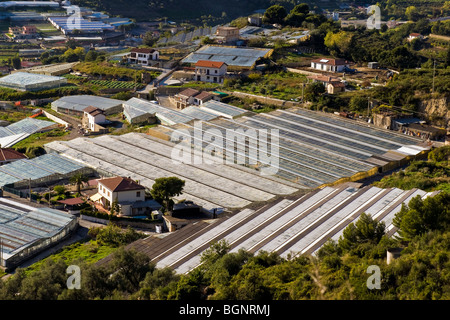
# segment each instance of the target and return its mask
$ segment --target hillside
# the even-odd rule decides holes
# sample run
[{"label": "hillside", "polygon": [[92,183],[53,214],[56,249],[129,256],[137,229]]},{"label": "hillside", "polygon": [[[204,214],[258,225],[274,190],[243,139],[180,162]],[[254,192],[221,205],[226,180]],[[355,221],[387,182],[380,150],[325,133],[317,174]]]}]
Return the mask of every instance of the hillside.
[{"label": "hillside", "polygon": [[166,17],[170,20],[176,21],[197,19],[205,15],[211,15],[215,17],[222,17],[222,13],[225,12],[228,18],[233,18],[247,14],[251,14],[255,10],[268,8],[272,0],[249,0],[245,1],[237,0],[219,0],[215,1],[203,0],[199,0],[194,2],[187,0],[137,0],[133,1],[133,6],[129,6],[129,1],[125,0],[74,0],[73,3],[81,6],[85,6],[108,12],[113,15],[119,15],[145,21]]}]

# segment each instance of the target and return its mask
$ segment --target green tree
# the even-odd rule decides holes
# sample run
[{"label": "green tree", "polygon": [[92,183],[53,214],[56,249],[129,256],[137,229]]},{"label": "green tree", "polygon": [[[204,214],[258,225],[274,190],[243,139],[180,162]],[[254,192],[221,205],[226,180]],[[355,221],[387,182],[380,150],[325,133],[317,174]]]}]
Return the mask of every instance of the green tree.
[{"label": "green tree", "polygon": [[55,191],[58,196],[64,195],[66,191],[66,190],[65,186],[61,185],[56,185],[55,187],[54,185],[53,191]]},{"label": "green tree", "polygon": [[310,8],[309,8],[308,4],[304,3],[299,3],[301,4],[297,4],[290,12],[291,13],[301,14],[305,14],[305,15],[309,13]]},{"label": "green tree", "polygon": [[69,182],[74,185],[76,185],[77,194],[79,194],[81,190],[81,185],[82,187],[83,183],[87,183],[89,181],[89,177],[81,173],[77,173],[70,177]]},{"label": "green tree", "polygon": [[363,112],[361,111],[367,110],[368,101],[367,97],[359,96],[354,96],[350,99],[349,103],[349,107],[350,111],[359,112]]},{"label": "green tree", "polygon": [[162,178],[157,178],[154,183],[150,192],[152,197],[157,201],[161,203],[165,210],[169,212],[172,212],[174,201],[173,203],[172,197],[181,195],[186,181],[180,179],[177,177],[164,177]]},{"label": "green tree", "polygon": [[305,98],[307,101],[311,101],[314,102],[318,101],[320,95],[325,92],[325,87],[322,83],[318,82],[314,82],[310,84],[309,84],[306,86],[304,94],[305,94]]},{"label": "green tree", "polygon": [[405,16],[406,14],[407,19],[414,21],[417,21],[421,16],[420,12],[418,8],[414,6],[408,6],[405,11]]},{"label": "green tree", "polygon": [[152,272],[155,268],[155,264],[150,262],[150,258],[145,254],[132,249],[127,250],[122,247],[113,253],[113,259],[111,263],[111,271],[113,271],[111,279],[115,288],[123,292],[126,292],[132,294],[140,289],[140,283],[145,279],[147,272]]},{"label": "green tree", "polygon": [[13,56],[15,57],[11,58],[11,66],[15,69],[17,70],[21,68],[21,60],[19,56]]},{"label": "green tree", "polygon": [[287,15],[287,11],[286,10],[283,6],[279,5],[273,5],[266,10],[263,16],[263,21],[264,23],[275,24],[282,24]]},{"label": "green tree", "polygon": [[380,222],[373,220],[369,214],[364,213],[363,212],[356,223],[351,223],[344,229],[343,234],[339,239],[338,243],[340,247],[344,250],[349,250],[353,249],[357,247],[361,244],[378,244],[381,239],[385,233],[385,226],[384,222]]},{"label": "green tree", "polygon": [[335,55],[344,56],[348,55],[351,48],[352,39],[353,35],[349,32],[345,31],[341,31],[334,33],[330,31],[326,35],[324,39],[324,43],[326,47],[327,47],[331,54]]},{"label": "green tree", "polygon": [[154,46],[154,45],[156,42],[156,40],[154,36],[152,31],[149,31],[145,33],[143,37],[143,44],[150,47]]},{"label": "green tree", "polygon": [[412,198],[408,205],[403,204],[401,209],[395,216],[393,220],[394,226],[398,228],[399,239],[410,240],[416,236],[421,235],[427,232],[437,230],[448,230],[450,223],[450,193],[443,192],[433,197],[429,197],[424,200],[419,196]]},{"label": "green tree", "polygon": [[98,56],[98,52],[97,52],[94,50],[89,50],[86,54],[84,58],[84,61],[89,62],[91,62],[96,61],[96,60]]}]

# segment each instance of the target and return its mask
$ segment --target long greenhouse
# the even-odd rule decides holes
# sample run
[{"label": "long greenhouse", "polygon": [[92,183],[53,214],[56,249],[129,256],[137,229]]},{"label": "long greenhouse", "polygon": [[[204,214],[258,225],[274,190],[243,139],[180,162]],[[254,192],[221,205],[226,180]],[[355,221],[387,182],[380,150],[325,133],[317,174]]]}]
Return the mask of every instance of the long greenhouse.
[{"label": "long greenhouse", "polygon": [[58,210],[43,207],[41,208],[32,207],[9,199],[0,198],[0,232],[1,236],[0,241],[0,263],[3,267],[10,268],[14,268],[24,261],[40,252],[46,248],[55,244],[69,235],[78,225],[76,217]]},{"label": "long greenhouse", "polygon": [[[149,130],[148,134],[131,133],[120,136],[103,136],[91,139],[79,138],[69,141],[57,141],[47,144],[46,148],[94,169],[106,175],[131,176],[150,189],[156,177],[178,176],[186,181],[185,193],[179,199],[189,199],[208,209],[219,207],[230,209],[242,208],[258,201],[269,201],[278,195],[289,194],[299,190],[314,189],[346,181],[357,181],[397,166],[414,157],[423,156],[427,150],[420,139],[360,124],[336,117],[300,109],[282,110],[261,114],[241,115],[233,120],[234,108],[231,117],[220,117],[207,121],[195,119],[188,121],[173,120],[174,125],[162,124]],[[249,142],[249,133],[265,131],[270,133],[270,139],[276,139],[274,134],[278,132],[278,140],[268,140],[269,152],[262,157],[262,140],[255,144]],[[177,158],[183,150],[189,153],[186,158]],[[227,109],[220,105],[222,113]]]}]

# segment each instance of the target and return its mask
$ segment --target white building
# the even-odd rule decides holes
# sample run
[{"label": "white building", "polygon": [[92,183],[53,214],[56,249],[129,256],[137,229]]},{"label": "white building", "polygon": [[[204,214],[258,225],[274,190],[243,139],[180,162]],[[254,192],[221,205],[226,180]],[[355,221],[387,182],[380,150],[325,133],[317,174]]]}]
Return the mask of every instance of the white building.
[{"label": "white building", "polygon": [[159,52],[154,49],[140,48],[133,48],[128,56],[128,62],[136,64],[149,65],[151,61],[155,61],[159,59]]},{"label": "white building", "polygon": [[131,215],[132,204],[136,202],[141,202],[145,201],[145,187],[139,184],[130,178],[122,177],[114,177],[112,178],[107,178],[98,180],[98,193],[97,200],[105,209],[110,210],[113,203],[116,202],[120,206],[122,215]]},{"label": "white building", "polygon": [[422,35],[419,33],[411,33],[408,38],[408,41],[411,41],[415,39],[423,39],[423,35]]},{"label": "white building", "polygon": [[347,67],[348,69],[351,63],[349,61],[342,59],[329,59],[321,58],[323,59],[319,59],[313,60],[311,62],[311,68],[318,70],[332,72],[343,72]]},{"label": "white building", "polygon": [[98,131],[100,125],[105,123],[106,122],[106,118],[103,110],[100,109],[92,106],[89,106],[83,110],[84,112],[83,118],[82,122],[83,126],[91,131]]},{"label": "white building", "polygon": [[195,63],[195,80],[199,81],[217,83],[223,83],[225,76],[227,72],[227,64],[223,62],[215,61],[204,60],[200,60]]}]

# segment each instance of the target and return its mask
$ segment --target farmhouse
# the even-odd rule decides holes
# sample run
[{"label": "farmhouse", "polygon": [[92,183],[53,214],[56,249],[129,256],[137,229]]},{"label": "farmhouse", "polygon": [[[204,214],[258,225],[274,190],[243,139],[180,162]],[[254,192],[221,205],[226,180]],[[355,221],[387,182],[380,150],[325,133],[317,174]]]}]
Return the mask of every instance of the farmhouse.
[{"label": "farmhouse", "polygon": [[311,61],[311,68],[318,70],[332,72],[343,72],[347,67],[348,69],[351,63],[349,61],[342,59],[334,59],[323,58],[319,59],[316,59]]},{"label": "farmhouse", "polygon": [[145,187],[136,182],[130,178],[124,177],[114,177],[98,180],[98,193],[94,195],[91,199],[95,199],[97,203],[101,205],[105,209],[109,211],[117,204],[120,214],[125,215],[148,214],[152,211],[161,208],[160,204],[153,200],[145,200]]},{"label": "farmhouse", "polygon": [[107,121],[103,110],[100,109],[92,106],[89,106],[83,110],[84,112],[82,120],[82,124],[83,128],[87,129],[92,132],[96,132],[101,133],[106,131],[106,129],[102,126],[101,125],[106,123]]},{"label": "farmhouse", "polygon": [[154,49],[140,48],[133,48],[127,58],[129,63],[137,64],[148,65],[150,61],[158,60],[159,58],[159,52]]},{"label": "farmhouse", "polygon": [[217,83],[223,83],[225,76],[227,72],[227,65],[225,62],[215,61],[203,60],[199,60],[195,65],[195,79],[198,81]]},{"label": "farmhouse", "polygon": [[240,35],[239,28],[235,27],[231,27],[219,26],[216,31],[216,38],[219,43],[228,43],[235,42],[240,39],[239,38]]}]

